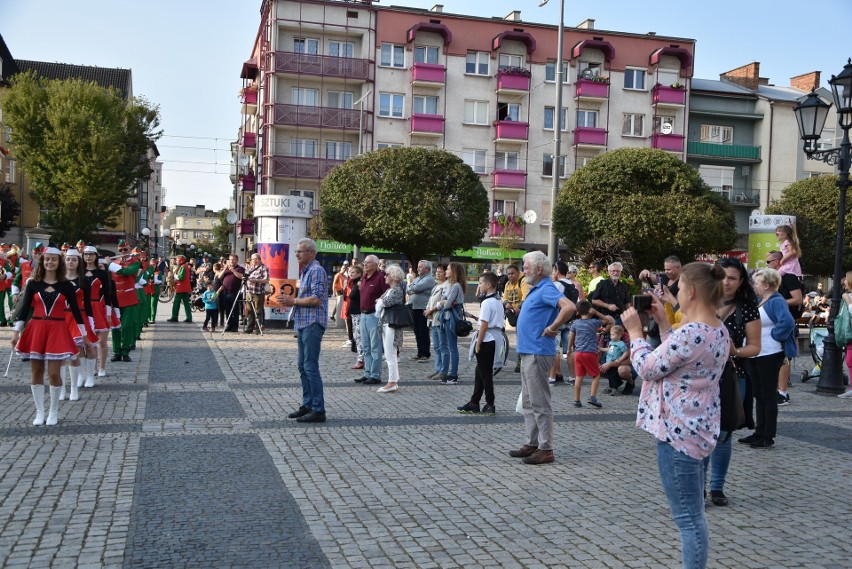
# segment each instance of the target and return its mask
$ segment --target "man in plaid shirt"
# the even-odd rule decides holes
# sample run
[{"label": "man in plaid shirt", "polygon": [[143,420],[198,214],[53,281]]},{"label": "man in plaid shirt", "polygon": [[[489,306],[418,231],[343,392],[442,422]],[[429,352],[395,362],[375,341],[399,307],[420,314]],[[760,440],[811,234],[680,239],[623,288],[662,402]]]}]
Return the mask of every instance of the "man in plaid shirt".
[{"label": "man in plaid shirt", "polygon": [[[268,269],[261,261],[259,254],[255,253],[251,255],[251,264],[246,271],[247,283],[247,288],[254,311],[249,306],[247,317],[247,321],[245,333],[250,334],[254,332],[259,334],[264,322],[265,287],[269,280],[269,273]],[[258,317],[255,320],[255,311]],[[255,331],[256,323],[258,330]]]}]

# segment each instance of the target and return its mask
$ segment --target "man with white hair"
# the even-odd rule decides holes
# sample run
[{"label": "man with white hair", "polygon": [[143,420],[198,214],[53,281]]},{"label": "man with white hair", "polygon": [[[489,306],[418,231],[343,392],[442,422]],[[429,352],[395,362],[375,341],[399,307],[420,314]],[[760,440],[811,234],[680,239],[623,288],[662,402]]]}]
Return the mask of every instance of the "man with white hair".
[{"label": "man with white hair", "polygon": [[612,316],[620,324],[620,314],[628,307],[629,299],[629,290],[626,284],[620,281],[623,269],[623,265],[618,261],[611,263],[608,267],[608,272],[609,278],[602,280],[594,290],[590,293],[589,298],[593,306],[606,316]]},{"label": "man with white hair", "polygon": [[543,464],[553,462],[554,458],[552,442],[553,416],[548,376],[556,351],[556,338],[559,333],[559,327],[575,313],[577,307],[558,290],[550,279],[551,265],[546,255],[540,251],[533,251],[523,256],[523,269],[529,289],[517,322],[517,351],[521,358],[522,404],[528,443],[508,454],[513,457],[523,458],[525,464]]},{"label": "man with white hair", "polygon": [[408,298],[408,304],[412,312],[413,329],[417,346],[417,354],[412,359],[419,362],[429,361],[430,355],[430,333],[424,311],[436,282],[432,274],[432,263],[427,260],[420,260],[417,266],[417,275],[412,281],[407,290]]},{"label": "man with white hair", "polygon": [[374,255],[368,255],[364,260],[364,273],[360,282],[360,300],[361,312],[360,329],[364,358],[364,371],[363,376],[354,380],[356,383],[373,384],[381,384],[382,343],[379,332],[379,321],[376,315],[376,302],[388,288],[383,271],[379,270],[379,259]]}]

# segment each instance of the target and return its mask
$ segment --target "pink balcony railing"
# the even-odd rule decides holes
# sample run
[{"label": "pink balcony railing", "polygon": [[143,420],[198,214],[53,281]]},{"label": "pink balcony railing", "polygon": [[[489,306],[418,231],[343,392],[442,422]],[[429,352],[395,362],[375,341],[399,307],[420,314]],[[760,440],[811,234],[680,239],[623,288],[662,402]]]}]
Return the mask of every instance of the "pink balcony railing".
[{"label": "pink balcony railing", "polygon": [[528,91],[530,86],[530,77],[525,74],[519,74],[500,70],[497,74],[497,90],[500,91],[508,90],[517,91]]},{"label": "pink balcony railing", "polygon": [[370,61],[363,59],[324,56],[291,52],[276,52],[274,61],[275,71],[279,73],[306,74],[365,80],[369,78]]},{"label": "pink balcony railing", "polygon": [[256,180],[255,176],[251,175],[240,176],[241,187],[242,191],[254,191],[256,186]]},{"label": "pink balcony railing", "polygon": [[254,226],[253,219],[241,219],[238,226],[238,231],[240,235],[249,235],[254,233]]},{"label": "pink balcony railing", "polygon": [[525,189],[527,173],[520,170],[495,170],[492,173],[493,183],[493,187]]},{"label": "pink balcony railing", "polygon": [[434,134],[443,134],[444,130],[444,117],[440,115],[422,114],[412,114],[411,119],[411,133]]},{"label": "pink balcony railing", "polygon": [[446,80],[446,69],[443,65],[423,63],[415,63],[412,68],[412,81],[417,82],[426,82],[443,84]]},{"label": "pink balcony railing", "polygon": [[[322,128],[357,129],[360,121],[360,111],[356,109],[346,109],[286,104],[276,104],[273,108],[273,124],[280,125],[301,126]],[[364,113],[369,116],[369,111]]]},{"label": "pink balcony railing", "polygon": [[273,156],[271,164],[271,176],[279,178],[305,178],[322,179],[331,169],[344,162],[340,160],[283,156]]},{"label": "pink balcony railing", "polygon": [[609,90],[609,84],[597,82],[585,79],[579,79],[576,84],[576,97],[608,98]]},{"label": "pink balcony railing", "polygon": [[504,226],[499,223],[496,218],[492,218],[491,225],[491,236],[494,237],[509,235],[524,238],[524,227],[513,220]]},{"label": "pink balcony railing", "polygon": [[652,147],[658,149],[675,152],[682,152],[684,145],[684,136],[680,135],[655,133],[652,136]]},{"label": "pink balcony railing", "polygon": [[528,123],[525,122],[501,120],[496,122],[496,138],[499,139],[522,140],[528,140]]},{"label": "pink balcony railing", "polygon": [[243,138],[243,146],[246,148],[256,148],[256,140],[257,134],[253,132],[245,132]]},{"label": "pink balcony railing", "polygon": [[684,105],[686,93],[685,89],[681,88],[678,89],[658,84],[653,88],[653,100],[654,104],[661,104]]},{"label": "pink balcony railing", "polygon": [[574,132],[574,144],[605,145],[607,141],[607,130],[602,128],[582,127],[577,127]]},{"label": "pink balcony railing", "polygon": [[242,98],[241,96],[242,103],[250,105],[257,105],[257,100],[258,92],[255,90],[247,90],[242,93]]}]

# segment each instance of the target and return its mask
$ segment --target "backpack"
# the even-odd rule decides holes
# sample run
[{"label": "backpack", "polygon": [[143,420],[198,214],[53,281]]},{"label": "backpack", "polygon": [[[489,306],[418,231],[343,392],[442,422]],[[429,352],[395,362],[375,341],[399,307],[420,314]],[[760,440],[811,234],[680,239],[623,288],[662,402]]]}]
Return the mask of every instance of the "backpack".
[{"label": "backpack", "polygon": [[564,296],[572,302],[576,304],[579,298],[579,293],[575,286],[569,281],[560,279],[559,281],[563,286],[564,290],[563,291]]}]

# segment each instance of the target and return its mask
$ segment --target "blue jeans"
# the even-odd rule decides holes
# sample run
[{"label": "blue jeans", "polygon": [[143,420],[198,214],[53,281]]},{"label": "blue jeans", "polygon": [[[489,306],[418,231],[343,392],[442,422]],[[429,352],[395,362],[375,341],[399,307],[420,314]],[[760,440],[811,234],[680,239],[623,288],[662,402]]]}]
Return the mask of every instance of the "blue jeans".
[{"label": "blue jeans", "polygon": [[717,443],[711,455],[703,459],[705,487],[707,484],[707,474],[708,464],[710,467],[710,480],[709,489],[712,491],[723,491],[732,453],[732,433],[728,431],[720,431]]},{"label": "blue jeans", "polygon": [[445,362],[448,362],[449,355],[444,340],[444,336],[442,328],[434,322],[431,328],[432,347],[435,355],[434,370],[437,373],[441,373],[444,368]]},{"label": "blue jeans", "polygon": [[298,339],[298,366],[303,392],[303,406],[317,412],[324,412],[323,386],[319,368],[319,359],[321,343],[325,330],[319,323],[313,323],[304,328],[297,331]]},{"label": "blue jeans", "polygon": [[382,342],[379,332],[379,321],[375,313],[367,314],[362,313],[360,321],[360,327],[365,366],[364,371],[364,377],[372,379],[381,379],[382,355]]},{"label": "blue jeans", "polygon": [[448,359],[443,362],[442,373],[451,377],[458,377],[459,356],[458,347],[458,340],[456,334],[456,326],[457,316],[455,310],[447,310],[448,319],[442,321],[442,329],[446,346],[446,351],[448,354]]},{"label": "blue jeans", "polygon": [[657,440],[658,464],[662,485],[671,510],[673,519],[680,531],[682,550],[682,565],[684,569],[702,569],[706,567],[709,541],[709,532],[704,511],[704,501],[703,497],[704,483],[702,460],[695,459],[674,449],[670,444]]}]

